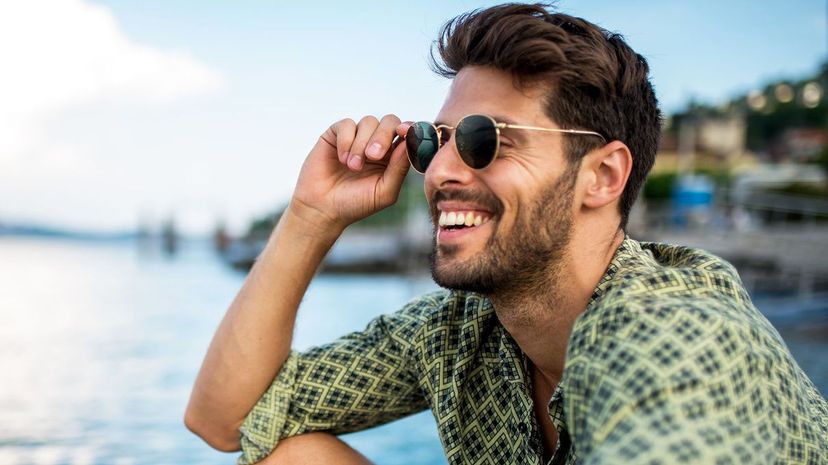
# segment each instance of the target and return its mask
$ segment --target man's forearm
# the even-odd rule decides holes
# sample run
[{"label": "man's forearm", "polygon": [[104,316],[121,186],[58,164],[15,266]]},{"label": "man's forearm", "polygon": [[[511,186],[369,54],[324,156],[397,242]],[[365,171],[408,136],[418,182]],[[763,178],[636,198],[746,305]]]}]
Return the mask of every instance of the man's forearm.
[{"label": "man's forearm", "polygon": [[307,287],[322,260],[341,232],[337,227],[321,228],[317,226],[320,222],[311,220],[312,212],[290,206],[286,210],[221,323],[211,343],[192,392],[185,419],[187,426],[215,448],[226,451],[239,450],[238,428],[249,411],[273,380],[289,354],[297,309]]}]

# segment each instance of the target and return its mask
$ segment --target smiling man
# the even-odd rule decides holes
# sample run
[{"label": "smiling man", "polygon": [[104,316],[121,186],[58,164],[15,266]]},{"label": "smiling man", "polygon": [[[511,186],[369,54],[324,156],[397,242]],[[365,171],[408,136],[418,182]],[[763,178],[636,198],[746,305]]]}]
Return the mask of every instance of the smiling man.
[{"label": "smiling man", "polygon": [[[333,435],[375,426],[428,408],[433,412],[449,464],[560,463],[824,463],[828,458],[828,407],[766,319],[753,307],[733,267],[701,250],[632,240],[624,232],[629,211],[655,158],[661,119],[645,61],[620,38],[576,17],[550,12],[547,6],[509,4],[472,12],[447,23],[438,42],[438,71],[454,80],[436,122],[402,122],[395,116],[338,121],[323,133],[303,167],[291,202],[216,333],[196,382],[185,419],[187,426],[219,450],[243,450],[240,463],[365,463],[365,459]],[[425,174],[424,187],[434,224],[433,278],[446,290],[417,298],[398,311],[375,319],[366,330],[299,354],[289,349],[298,305],[324,255],[347,226],[395,202],[410,164]]]}]

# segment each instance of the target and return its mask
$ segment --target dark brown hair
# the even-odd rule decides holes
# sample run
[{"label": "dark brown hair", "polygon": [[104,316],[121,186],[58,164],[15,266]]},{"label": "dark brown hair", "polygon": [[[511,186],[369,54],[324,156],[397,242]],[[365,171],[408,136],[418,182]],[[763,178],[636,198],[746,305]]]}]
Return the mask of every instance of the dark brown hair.
[{"label": "dark brown hair", "polygon": [[[552,11],[552,4],[507,4],[472,11],[456,17],[444,25],[435,46],[440,58],[436,58],[432,48],[432,68],[442,76],[452,78],[463,68],[469,66],[489,66],[511,73],[519,87],[542,85],[547,88],[545,107],[546,114],[564,128],[596,130],[609,141],[620,140],[628,146],[633,156],[633,165],[629,179],[620,200],[621,228],[625,228],[631,208],[654,162],[660,135],[661,117],[654,91],[648,76],[649,68],[645,59],[630,48],[620,35],[609,32],[583,19]],[[563,144],[570,163],[578,163],[589,150],[601,145],[597,137],[568,137]]]}]

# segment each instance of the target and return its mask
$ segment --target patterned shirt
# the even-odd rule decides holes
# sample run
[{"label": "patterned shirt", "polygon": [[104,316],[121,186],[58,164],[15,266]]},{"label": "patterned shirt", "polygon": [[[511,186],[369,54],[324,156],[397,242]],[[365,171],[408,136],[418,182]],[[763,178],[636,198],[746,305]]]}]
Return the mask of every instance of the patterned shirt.
[{"label": "patterned shirt", "polygon": [[[548,411],[559,438],[550,464],[674,464],[828,464],[828,404],[792,357],[775,328],[755,309],[732,266],[705,251],[656,243],[642,243],[626,238],[618,249],[583,313],[575,322],[569,339],[563,375],[549,402]],[[248,415],[240,429],[242,449],[239,465],[263,460],[281,438],[312,431],[346,433],[368,428],[426,409],[432,410],[449,464],[540,464],[542,460],[541,432],[535,416],[527,358],[498,320],[490,302],[478,294],[443,290],[418,298],[396,313],[378,317],[364,330],[302,353],[292,352],[276,379]]]}]

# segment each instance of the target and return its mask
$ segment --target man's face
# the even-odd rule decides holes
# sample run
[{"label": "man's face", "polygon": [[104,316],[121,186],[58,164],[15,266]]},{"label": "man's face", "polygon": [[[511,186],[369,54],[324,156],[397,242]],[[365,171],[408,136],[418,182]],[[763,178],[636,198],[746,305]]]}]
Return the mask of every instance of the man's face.
[{"label": "man's face", "polygon": [[[572,229],[572,203],[577,167],[570,167],[562,150],[561,135],[539,131],[502,129],[499,156],[484,170],[475,170],[464,164],[457,153],[453,138],[440,149],[425,174],[425,190],[435,227],[432,272],[435,281],[442,286],[490,294],[531,288],[559,270]],[[455,126],[462,117],[471,114],[486,114],[501,122],[540,127],[558,127],[543,112],[543,92],[539,90],[517,90],[510,74],[489,68],[469,67],[461,70],[455,78],[446,101],[438,116],[437,123]],[[448,222],[460,223],[461,214],[464,224],[439,225],[441,216]]]}]

